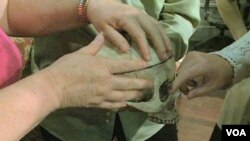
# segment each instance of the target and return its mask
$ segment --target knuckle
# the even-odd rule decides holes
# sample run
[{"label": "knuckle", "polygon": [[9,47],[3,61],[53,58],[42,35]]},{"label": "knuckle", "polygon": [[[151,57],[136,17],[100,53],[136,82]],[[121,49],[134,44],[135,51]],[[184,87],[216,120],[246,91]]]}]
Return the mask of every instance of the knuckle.
[{"label": "knuckle", "polygon": [[156,47],[158,53],[161,54],[165,54],[167,49],[165,49],[167,48],[163,46],[165,45],[160,45],[162,44],[158,45],[157,49]]},{"label": "knuckle", "polygon": [[126,103],[124,102],[120,102],[122,103],[119,103],[113,107],[113,109],[117,108],[121,108],[126,107]]},{"label": "knuckle", "polygon": [[132,99],[137,98],[142,96],[143,95],[142,92],[138,91],[135,91],[133,95],[134,96],[130,98]]},{"label": "knuckle", "polygon": [[133,86],[138,87],[138,83],[135,79],[131,78],[128,83],[128,86]]},{"label": "knuckle", "polygon": [[92,106],[93,105],[98,105],[102,103],[103,102],[103,98],[99,97],[94,99],[91,101]]},{"label": "knuckle", "polygon": [[130,8],[132,9],[128,10],[128,12],[126,13],[128,17],[135,18],[135,17],[139,17],[141,14],[142,13],[138,10],[134,8]]},{"label": "knuckle", "polygon": [[121,20],[120,18],[117,22],[118,27],[122,27],[123,28],[128,26],[128,20],[130,19],[123,18]]},{"label": "knuckle", "polygon": [[146,36],[144,32],[140,32],[142,33],[138,33],[133,37],[137,40],[144,40],[144,39]]},{"label": "knuckle", "polygon": [[156,29],[161,30],[163,29],[160,23],[154,19],[153,18],[152,23],[153,25]]},{"label": "knuckle", "polygon": [[102,93],[104,97],[108,97],[111,91],[110,89],[111,89],[109,85],[108,86],[104,86],[102,89]]},{"label": "knuckle", "polygon": [[122,95],[118,96],[118,101],[122,101],[126,100],[126,98],[125,94],[120,94]]},{"label": "knuckle", "polygon": [[187,53],[187,57],[196,57],[198,53],[199,52],[194,51],[190,51],[192,52]]},{"label": "knuckle", "polygon": [[[142,89],[143,88],[147,88],[149,85],[148,81],[144,80],[139,80],[137,83],[137,85],[140,85]],[[135,83],[136,83],[136,82],[135,81]],[[135,85],[135,84],[134,83],[134,85]]]},{"label": "knuckle", "polygon": [[160,23],[161,22],[155,21],[154,20],[154,24],[162,31],[164,31],[164,29]]},{"label": "knuckle", "polygon": [[97,86],[98,87],[94,88],[95,92],[97,95],[101,95],[103,92],[103,87]]},{"label": "knuckle", "polygon": [[102,97],[107,97],[110,91],[110,89],[109,85],[105,84],[99,87],[98,88],[98,95]]},{"label": "knuckle", "polygon": [[194,56],[199,57],[200,56],[200,52],[196,51],[192,51],[188,53],[190,56]]},{"label": "knuckle", "polygon": [[97,97],[96,103],[99,104],[100,104],[104,101],[105,101],[104,97],[99,97],[98,99]]}]

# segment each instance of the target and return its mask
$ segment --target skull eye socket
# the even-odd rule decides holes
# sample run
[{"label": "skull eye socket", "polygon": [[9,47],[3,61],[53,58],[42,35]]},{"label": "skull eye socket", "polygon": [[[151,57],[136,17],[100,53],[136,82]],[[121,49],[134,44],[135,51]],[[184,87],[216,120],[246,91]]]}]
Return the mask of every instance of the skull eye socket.
[{"label": "skull eye socket", "polygon": [[150,100],[151,99],[152,99],[154,91],[153,89],[147,89],[143,91],[143,96],[138,100],[141,102],[146,102]]},{"label": "skull eye socket", "polygon": [[143,94],[144,95],[134,100],[131,100],[131,102],[146,102],[150,100],[151,99],[152,99],[154,91],[154,89],[146,89],[142,91]]},{"label": "skull eye socket", "polygon": [[172,81],[169,81],[168,78],[165,82],[164,81],[160,87],[159,92],[161,102],[165,102],[168,98],[169,97],[168,88],[172,83]]}]

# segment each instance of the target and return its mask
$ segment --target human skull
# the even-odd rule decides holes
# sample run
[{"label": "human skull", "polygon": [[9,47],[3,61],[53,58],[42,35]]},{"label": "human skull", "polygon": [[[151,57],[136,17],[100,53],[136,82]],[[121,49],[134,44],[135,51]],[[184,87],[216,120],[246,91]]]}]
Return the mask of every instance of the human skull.
[{"label": "human skull", "polygon": [[[151,59],[148,67],[144,69],[131,71],[129,72],[125,72],[117,74],[118,75],[129,77],[142,78],[154,81],[154,88],[149,90],[144,90],[142,97],[134,101],[127,101],[128,106],[140,111],[144,112],[148,114],[150,120],[154,122],[168,124],[175,123],[179,120],[175,107],[175,99],[178,94],[168,94],[167,87],[171,84],[175,77],[176,66],[173,56],[168,57],[164,60],[160,61],[154,49],[150,48]],[[130,49],[128,53],[122,54],[118,53],[114,48],[110,48],[110,45],[106,45],[99,51],[97,55],[99,56],[116,59],[127,59],[132,60],[141,58],[141,56],[138,52],[136,45],[132,44]]]}]

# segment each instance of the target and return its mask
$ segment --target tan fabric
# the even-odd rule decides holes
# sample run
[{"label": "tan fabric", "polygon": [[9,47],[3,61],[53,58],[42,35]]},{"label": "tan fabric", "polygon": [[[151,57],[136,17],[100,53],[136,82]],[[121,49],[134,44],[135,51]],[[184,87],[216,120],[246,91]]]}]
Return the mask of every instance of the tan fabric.
[{"label": "tan fabric", "polygon": [[250,124],[250,78],[248,78],[243,80],[231,88],[228,92],[223,105],[220,115],[218,123],[219,127],[224,124]]},{"label": "tan fabric", "polygon": [[23,59],[26,65],[26,62],[28,62],[30,58],[29,56],[30,54],[30,49],[32,45],[32,38],[24,38],[15,37],[11,38],[15,43],[20,50],[22,54]]}]

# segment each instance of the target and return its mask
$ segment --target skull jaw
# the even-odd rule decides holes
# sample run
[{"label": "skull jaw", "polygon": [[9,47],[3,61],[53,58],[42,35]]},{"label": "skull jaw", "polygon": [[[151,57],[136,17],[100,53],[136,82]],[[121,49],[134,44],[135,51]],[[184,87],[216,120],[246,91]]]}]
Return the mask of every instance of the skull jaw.
[{"label": "skull jaw", "polygon": [[162,107],[162,109],[158,112],[152,113],[148,113],[149,119],[154,122],[161,124],[174,124],[178,122],[179,120],[179,116],[175,108],[175,106],[176,98],[181,94],[177,93],[173,95],[168,99],[167,105],[164,106],[166,107]]},{"label": "skull jaw", "polygon": [[178,122],[179,121],[179,117],[177,112],[175,108],[175,101],[177,96],[179,96],[179,93],[175,93],[177,94],[170,95],[166,102],[164,103],[163,103],[159,100],[154,100],[152,99],[148,102],[141,102],[137,103],[133,102],[127,102],[128,106],[133,108],[139,111],[147,113],[148,116],[151,121],[161,124],[174,124]]},{"label": "skull jaw", "polygon": [[150,120],[159,124],[174,124],[178,122],[179,121],[179,117],[177,112],[178,111],[174,110],[169,112],[165,112],[163,111],[156,113],[150,113],[148,114],[149,120]]}]

